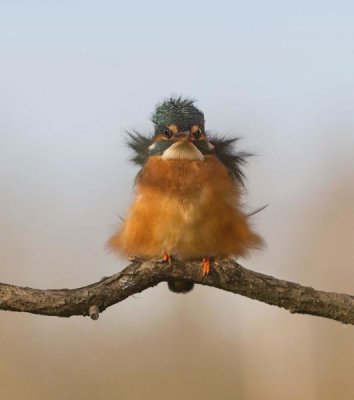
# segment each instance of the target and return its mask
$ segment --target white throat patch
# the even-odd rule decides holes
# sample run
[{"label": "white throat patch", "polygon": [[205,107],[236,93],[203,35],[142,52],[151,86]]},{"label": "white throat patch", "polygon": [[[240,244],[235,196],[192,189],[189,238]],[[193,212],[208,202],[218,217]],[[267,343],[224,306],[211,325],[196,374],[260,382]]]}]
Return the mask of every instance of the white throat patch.
[{"label": "white throat patch", "polygon": [[185,141],[186,142],[179,142],[175,143],[165,150],[161,158],[165,160],[170,159],[185,159],[193,161],[203,161],[205,156],[201,153],[196,146],[189,142]]}]

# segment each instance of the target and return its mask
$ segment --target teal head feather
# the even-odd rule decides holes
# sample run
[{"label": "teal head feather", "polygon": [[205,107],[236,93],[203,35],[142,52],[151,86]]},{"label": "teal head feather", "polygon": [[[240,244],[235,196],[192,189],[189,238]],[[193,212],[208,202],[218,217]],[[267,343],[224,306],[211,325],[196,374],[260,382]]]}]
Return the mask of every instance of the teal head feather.
[{"label": "teal head feather", "polygon": [[185,131],[190,129],[192,125],[198,125],[204,132],[204,123],[205,125],[204,115],[194,104],[194,100],[187,98],[180,97],[172,97],[157,105],[152,116],[152,121],[155,126],[155,133],[158,133],[166,127],[172,124],[177,125],[179,129]]}]

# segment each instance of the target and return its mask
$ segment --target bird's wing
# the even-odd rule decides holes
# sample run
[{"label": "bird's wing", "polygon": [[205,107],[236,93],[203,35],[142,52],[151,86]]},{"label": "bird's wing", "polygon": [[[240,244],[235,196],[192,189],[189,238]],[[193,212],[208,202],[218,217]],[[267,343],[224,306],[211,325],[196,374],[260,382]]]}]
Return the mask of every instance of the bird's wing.
[{"label": "bird's wing", "polygon": [[219,137],[212,135],[208,134],[209,141],[214,147],[213,152],[217,157],[225,166],[229,172],[231,176],[243,185],[244,183],[245,176],[243,168],[247,162],[248,157],[253,155],[250,153],[239,151],[235,149],[235,144],[240,138],[233,138]]},{"label": "bird's wing", "polygon": [[152,136],[145,136],[135,130],[125,131],[127,137],[126,142],[129,148],[133,151],[133,155],[131,156],[130,160],[138,166],[143,167],[148,157],[149,147],[152,142]]}]

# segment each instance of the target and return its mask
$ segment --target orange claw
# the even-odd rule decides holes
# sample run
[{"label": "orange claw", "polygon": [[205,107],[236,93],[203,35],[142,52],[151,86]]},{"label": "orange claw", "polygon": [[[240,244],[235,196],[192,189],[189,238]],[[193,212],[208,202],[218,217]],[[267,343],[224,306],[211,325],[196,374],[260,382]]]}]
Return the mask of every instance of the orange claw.
[{"label": "orange claw", "polygon": [[172,258],[166,251],[163,256],[163,261],[168,262],[170,266],[172,263]]},{"label": "orange claw", "polygon": [[211,259],[210,257],[204,257],[202,261],[202,269],[203,277],[209,275],[210,271]]}]

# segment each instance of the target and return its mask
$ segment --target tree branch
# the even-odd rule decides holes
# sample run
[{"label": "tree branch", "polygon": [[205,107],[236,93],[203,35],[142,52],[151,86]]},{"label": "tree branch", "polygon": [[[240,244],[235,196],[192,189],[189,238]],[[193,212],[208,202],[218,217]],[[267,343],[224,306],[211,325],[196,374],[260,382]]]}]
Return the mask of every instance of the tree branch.
[{"label": "tree branch", "polygon": [[287,309],[292,313],[308,314],[328,318],[347,324],[354,324],[354,296],[320,291],[294,283],[281,280],[262,274],[248,270],[232,260],[218,260],[213,263],[211,274],[202,278],[200,262],[181,263],[177,262],[170,266],[163,262],[135,260],[119,274],[104,278],[99,282],[83,287],[75,289],[61,289],[41,290],[4,284],[0,284],[0,309],[4,310],[63,317],[69,317],[73,315],[90,315],[92,319],[97,319],[100,312],[132,295],[154,286],[163,281],[176,280],[183,280],[214,287]]}]

